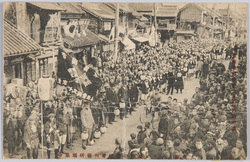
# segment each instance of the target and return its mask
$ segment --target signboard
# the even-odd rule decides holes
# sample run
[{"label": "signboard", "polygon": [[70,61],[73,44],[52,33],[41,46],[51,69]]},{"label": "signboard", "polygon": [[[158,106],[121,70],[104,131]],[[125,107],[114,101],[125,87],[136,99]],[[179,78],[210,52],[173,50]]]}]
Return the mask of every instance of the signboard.
[{"label": "signboard", "polygon": [[53,90],[54,80],[53,78],[40,78],[38,82],[38,90],[39,98],[44,101],[47,101],[52,99]]},{"label": "signboard", "polygon": [[167,24],[167,30],[176,30],[176,24]]}]

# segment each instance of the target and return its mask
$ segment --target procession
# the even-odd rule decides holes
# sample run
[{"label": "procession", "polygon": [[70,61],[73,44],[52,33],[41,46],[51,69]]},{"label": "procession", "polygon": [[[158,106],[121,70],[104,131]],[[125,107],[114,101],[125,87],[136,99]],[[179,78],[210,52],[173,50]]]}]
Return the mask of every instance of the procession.
[{"label": "procession", "polygon": [[[132,8],[129,4],[101,3],[51,3],[15,2],[6,4],[4,24],[4,78],[3,101],[3,154],[5,159],[65,159],[69,158],[92,159],[155,159],[212,160],[247,160],[247,44],[242,27],[237,27],[237,34],[232,38],[233,28],[227,28],[228,32],[217,34],[214,26],[206,38],[204,29],[200,36],[198,28],[188,40],[186,35],[181,40],[178,36],[172,37],[169,29],[169,35],[164,37],[165,33],[160,29],[161,19],[157,20],[157,12],[170,6],[149,6],[153,16],[148,20],[150,24],[140,36],[138,28],[147,16],[136,7]],[[45,29],[44,38],[35,33],[37,26],[31,26],[31,38],[27,38],[26,28],[21,26],[16,28],[9,13],[16,8],[16,12],[27,10],[26,14],[33,14],[32,23],[41,20],[40,26]],[[123,15],[129,15],[135,19],[137,26],[131,30],[119,26],[119,20]],[[108,25],[98,26],[98,31],[103,30],[102,34],[95,34],[94,24],[92,16],[102,13],[103,18],[97,22],[105,24],[105,19],[115,21]],[[193,6],[213,13],[214,15],[219,13],[199,4],[186,4],[176,12],[176,22],[181,13]],[[14,19],[18,22],[18,18],[24,21],[29,21],[22,15],[17,15]],[[123,17],[123,23],[129,25],[130,20],[128,16],[127,21]],[[102,28],[109,28],[110,32],[107,36],[102,35],[107,30]],[[19,46],[22,51],[14,52]],[[160,18],[173,16],[161,15]],[[102,11],[94,10],[98,6]],[[29,52],[24,48],[31,48]]]}]

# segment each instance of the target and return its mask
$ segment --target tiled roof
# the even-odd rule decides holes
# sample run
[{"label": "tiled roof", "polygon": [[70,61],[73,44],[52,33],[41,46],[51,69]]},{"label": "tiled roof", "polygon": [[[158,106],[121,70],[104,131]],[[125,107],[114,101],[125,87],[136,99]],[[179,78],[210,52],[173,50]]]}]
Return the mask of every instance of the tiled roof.
[{"label": "tiled roof", "polygon": [[51,3],[45,2],[27,2],[27,4],[30,4],[41,9],[46,10],[59,11],[64,10],[66,10],[62,8],[57,4],[59,3],[53,3],[49,2]]},{"label": "tiled roof", "polygon": [[4,42],[3,41],[4,49],[4,57],[12,56],[17,55],[32,53],[34,52],[34,53],[40,50],[40,45],[27,35],[20,31],[12,24],[7,20],[4,20]]},{"label": "tiled roof", "polygon": [[65,12],[68,13],[78,14],[82,14],[86,13],[78,6],[78,3],[61,2],[59,2],[57,3],[59,7],[65,9]]},{"label": "tiled roof", "polygon": [[176,17],[178,13],[178,11],[177,6],[163,6],[165,7],[161,7],[157,8],[156,12],[156,16],[161,17]]},{"label": "tiled roof", "polygon": [[86,36],[81,35],[80,37],[75,37],[73,38],[69,36],[62,35],[63,39],[63,42],[67,44],[68,46],[69,44],[69,48],[78,48],[87,46],[97,44],[101,39],[95,34],[89,30],[85,30]]},{"label": "tiled roof", "polygon": [[113,10],[104,4],[102,3],[85,3],[85,2],[81,4],[81,8],[86,12],[92,15],[102,19],[102,18],[107,19],[115,19],[115,14]]}]

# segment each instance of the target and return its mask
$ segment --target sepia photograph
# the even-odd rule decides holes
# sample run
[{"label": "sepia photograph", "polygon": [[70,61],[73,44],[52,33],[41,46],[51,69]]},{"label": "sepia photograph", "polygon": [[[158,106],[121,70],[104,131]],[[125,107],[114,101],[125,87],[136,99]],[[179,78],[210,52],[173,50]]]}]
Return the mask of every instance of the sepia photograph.
[{"label": "sepia photograph", "polygon": [[2,121],[2,149],[3,159],[115,159],[206,160],[247,160],[247,25],[248,3],[150,3],[104,2],[5,2],[2,21],[3,27],[3,88],[1,92],[3,96]]}]

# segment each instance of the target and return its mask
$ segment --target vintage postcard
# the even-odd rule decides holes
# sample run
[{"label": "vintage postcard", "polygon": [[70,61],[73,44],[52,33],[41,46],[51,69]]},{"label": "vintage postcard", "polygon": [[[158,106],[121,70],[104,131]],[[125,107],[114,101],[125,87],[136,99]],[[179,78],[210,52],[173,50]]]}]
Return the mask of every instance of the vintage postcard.
[{"label": "vintage postcard", "polygon": [[4,159],[153,159],[206,160],[247,160],[247,3],[89,3],[79,2],[75,3],[57,2],[6,2],[4,6],[4,16],[3,25],[4,35],[3,42],[4,52],[2,56],[4,61],[3,86],[3,146],[2,150]]}]

